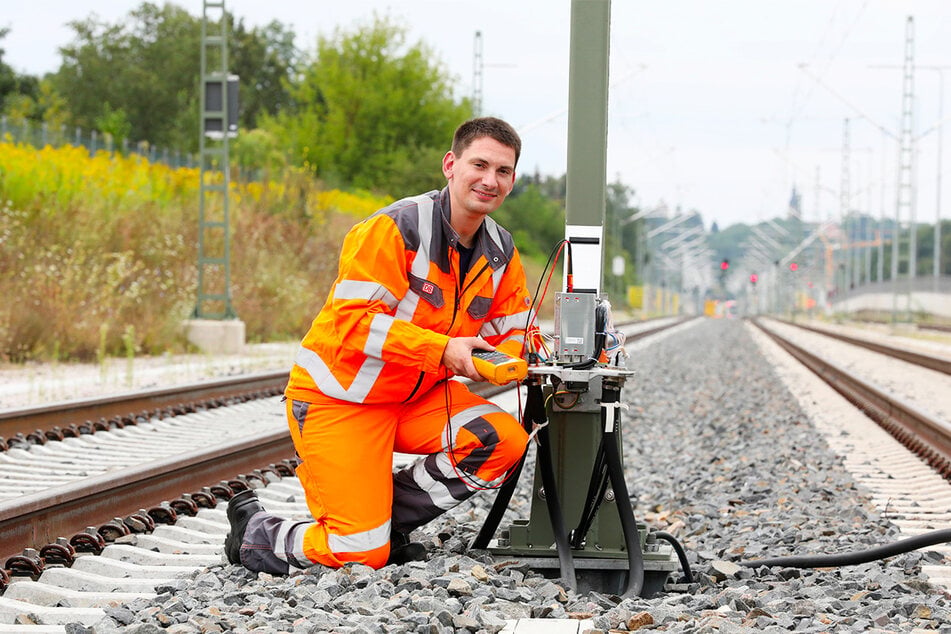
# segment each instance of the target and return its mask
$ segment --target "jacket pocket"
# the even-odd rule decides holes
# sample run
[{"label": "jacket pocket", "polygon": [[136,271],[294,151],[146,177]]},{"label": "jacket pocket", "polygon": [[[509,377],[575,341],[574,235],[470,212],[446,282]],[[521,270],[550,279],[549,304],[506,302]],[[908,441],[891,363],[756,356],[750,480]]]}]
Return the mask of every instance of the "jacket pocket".
[{"label": "jacket pocket", "polygon": [[425,279],[409,274],[409,288],[436,309],[445,306],[445,300],[442,289],[436,284]]},{"label": "jacket pocket", "polygon": [[490,297],[477,296],[472,300],[467,308],[467,312],[470,317],[476,320],[483,320],[488,315],[492,302],[492,298]]}]

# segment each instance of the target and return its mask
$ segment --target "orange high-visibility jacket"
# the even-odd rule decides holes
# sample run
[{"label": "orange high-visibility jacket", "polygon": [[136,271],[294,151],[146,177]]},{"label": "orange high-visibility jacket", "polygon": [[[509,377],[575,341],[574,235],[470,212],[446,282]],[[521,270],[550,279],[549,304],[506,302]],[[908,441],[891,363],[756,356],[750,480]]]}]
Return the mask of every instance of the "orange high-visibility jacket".
[{"label": "orange high-visibility jacket", "polygon": [[324,305],[301,343],[285,394],[290,399],[306,401],[316,392],[345,401],[360,403],[408,402],[450,374],[439,362],[450,337],[479,336],[503,351],[520,357],[525,330],[529,322],[531,300],[526,288],[525,274],[511,235],[487,216],[476,236],[470,267],[463,279],[459,271],[458,236],[450,224],[450,202],[447,188],[393,203],[352,228],[343,242],[338,276]]}]

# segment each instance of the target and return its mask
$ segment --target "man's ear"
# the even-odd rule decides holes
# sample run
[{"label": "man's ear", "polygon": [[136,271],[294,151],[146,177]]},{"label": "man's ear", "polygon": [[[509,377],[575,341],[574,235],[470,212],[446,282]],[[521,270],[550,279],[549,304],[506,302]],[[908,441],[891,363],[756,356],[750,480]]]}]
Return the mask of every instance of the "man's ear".
[{"label": "man's ear", "polygon": [[442,165],[442,169],[444,176],[448,179],[452,179],[452,169],[455,161],[455,157],[452,151],[448,151],[444,156]]}]

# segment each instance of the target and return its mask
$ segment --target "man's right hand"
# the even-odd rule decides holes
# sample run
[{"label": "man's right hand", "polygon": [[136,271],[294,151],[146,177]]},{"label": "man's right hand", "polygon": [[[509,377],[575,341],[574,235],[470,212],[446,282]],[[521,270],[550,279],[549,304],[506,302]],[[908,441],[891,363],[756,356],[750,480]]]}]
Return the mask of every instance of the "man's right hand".
[{"label": "man's right hand", "polygon": [[480,337],[458,337],[450,339],[443,353],[441,362],[455,375],[466,377],[473,381],[482,382],[486,380],[476,370],[471,357],[473,349],[488,350],[492,351],[496,349]]}]

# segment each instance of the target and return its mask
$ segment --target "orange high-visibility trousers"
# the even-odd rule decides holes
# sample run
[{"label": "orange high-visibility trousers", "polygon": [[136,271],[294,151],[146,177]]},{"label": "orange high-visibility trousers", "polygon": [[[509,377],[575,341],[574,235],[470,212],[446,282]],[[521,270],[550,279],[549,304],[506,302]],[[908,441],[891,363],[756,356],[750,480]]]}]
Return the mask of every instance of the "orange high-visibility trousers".
[{"label": "orange high-visibility trousers", "polygon": [[[314,523],[305,526],[287,520],[287,527],[270,530],[272,541],[284,540],[286,544],[271,544],[277,557],[299,567],[313,562],[337,568],[348,562],[360,562],[379,569],[388,559],[391,528],[406,534],[455,506],[499,477],[523,455],[528,438],[517,419],[486,400],[471,393],[463,383],[451,380],[439,384],[413,402],[401,404],[357,404],[325,397],[310,403],[287,401],[287,413],[291,436],[302,463],[297,470]],[[393,474],[393,453],[423,454],[417,461]]]}]

